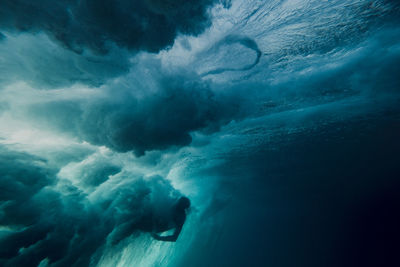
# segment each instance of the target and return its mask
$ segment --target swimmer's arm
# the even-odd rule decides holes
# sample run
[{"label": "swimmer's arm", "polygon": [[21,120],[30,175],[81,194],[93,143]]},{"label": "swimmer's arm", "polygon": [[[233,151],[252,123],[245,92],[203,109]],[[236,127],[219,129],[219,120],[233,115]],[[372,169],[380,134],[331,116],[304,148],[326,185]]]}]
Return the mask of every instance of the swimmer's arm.
[{"label": "swimmer's arm", "polygon": [[160,241],[175,242],[176,242],[177,239],[182,229],[182,226],[177,226],[175,229],[173,234],[168,236],[161,236],[155,233],[153,233],[151,234],[153,238]]}]

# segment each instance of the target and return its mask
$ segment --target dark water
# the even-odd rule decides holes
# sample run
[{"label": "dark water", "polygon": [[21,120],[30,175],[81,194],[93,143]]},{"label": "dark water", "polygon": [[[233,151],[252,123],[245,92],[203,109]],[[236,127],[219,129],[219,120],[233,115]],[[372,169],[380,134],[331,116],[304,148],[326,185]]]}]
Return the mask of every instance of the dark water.
[{"label": "dark water", "polygon": [[[196,262],[195,266],[204,266],[204,256],[195,252],[201,249],[206,255],[206,262],[212,266],[395,266],[398,262],[397,251],[400,234],[399,225],[399,158],[397,154],[400,147],[398,136],[400,132],[399,116],[387,113],[385,117],[376,117],[365,120],[331,124],[311,133],[298,135],[292,140],[282,140],[277,150],[262,146],[258,152],[247,155],[236,154],[226,163],[214,170],[225,177],[227,190],[235,192],[235,198],[226,210],[218,215],[217,237],[211,236],[206,240],[199,241],[193,245],[192,253],[188,253],[185,264]],[[247,168],[250,164],[258,167],[251,170]],[[241,178],[246,176],[246,183]]]}]

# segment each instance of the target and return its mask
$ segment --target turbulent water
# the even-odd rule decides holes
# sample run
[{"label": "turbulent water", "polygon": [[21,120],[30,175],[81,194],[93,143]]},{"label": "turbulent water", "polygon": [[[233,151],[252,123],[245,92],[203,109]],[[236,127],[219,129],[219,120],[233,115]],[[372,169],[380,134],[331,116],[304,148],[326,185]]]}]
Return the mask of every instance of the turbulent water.
[{"label": "turbulent water", "polygon": [[[0,266],[384,266],[399,265],[400,141],[400,4],[396,1],[374,0],[198,1],[61,1],[57,3],[0,0]],[[177,242],[159,242],[135,226],[149,213],[162,219],[181,195],[189,196],[192,204]]]}]

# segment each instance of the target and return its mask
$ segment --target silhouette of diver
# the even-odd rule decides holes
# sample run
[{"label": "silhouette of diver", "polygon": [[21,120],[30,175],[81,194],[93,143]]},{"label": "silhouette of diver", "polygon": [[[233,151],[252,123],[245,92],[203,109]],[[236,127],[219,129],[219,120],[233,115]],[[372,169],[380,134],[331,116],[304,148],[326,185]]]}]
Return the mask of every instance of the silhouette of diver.
[{"label": "silhouette of diver", "polygon": [[[180,197],[179,199],[173,208],[172,213],[172,228],[171,225],[164,225],[160,224],[155,227],[151,233],[152,237],[157,240],[161,241],[165,241],[174,242],[176,241],[181,231],[186,219],[186,213],[190,206],[190,200],[186,197]],[[160,235],[156,233],[159,233],[175,228],[173,234],[168,236],[160,236]]]},{"label": "silhouette of diver", "polygon": [[[170,209],[165,210],[165,214],[161,215],[161,214],[148,213],[142,217],[139,221],[129,222],[124,223],[117,228],[112,234],[112,244],[116,244],[134,232],[138,230],[144,232],[149,232],[153,238],[160,241],[164,241],[175,242],[177,239],[181,231],[186,219],[186,214],[191,204],[189,198],[182,196],[178,200]],[[165,232],[174,229],[173,234],[168,236],[162,236],[158,234]]]}]

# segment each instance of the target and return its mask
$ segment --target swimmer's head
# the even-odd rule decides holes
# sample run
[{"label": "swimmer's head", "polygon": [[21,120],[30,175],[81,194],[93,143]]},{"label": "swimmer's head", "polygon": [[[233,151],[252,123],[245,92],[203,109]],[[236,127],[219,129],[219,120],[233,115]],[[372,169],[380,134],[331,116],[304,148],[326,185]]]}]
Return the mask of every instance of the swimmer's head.
[{"label": "swimmer's head", "polygon": [[189,208],[191,204],[189,199],[187,197],[181,196],[183,197],[180,197],[177,203],[177,208],[185,210]]}]

